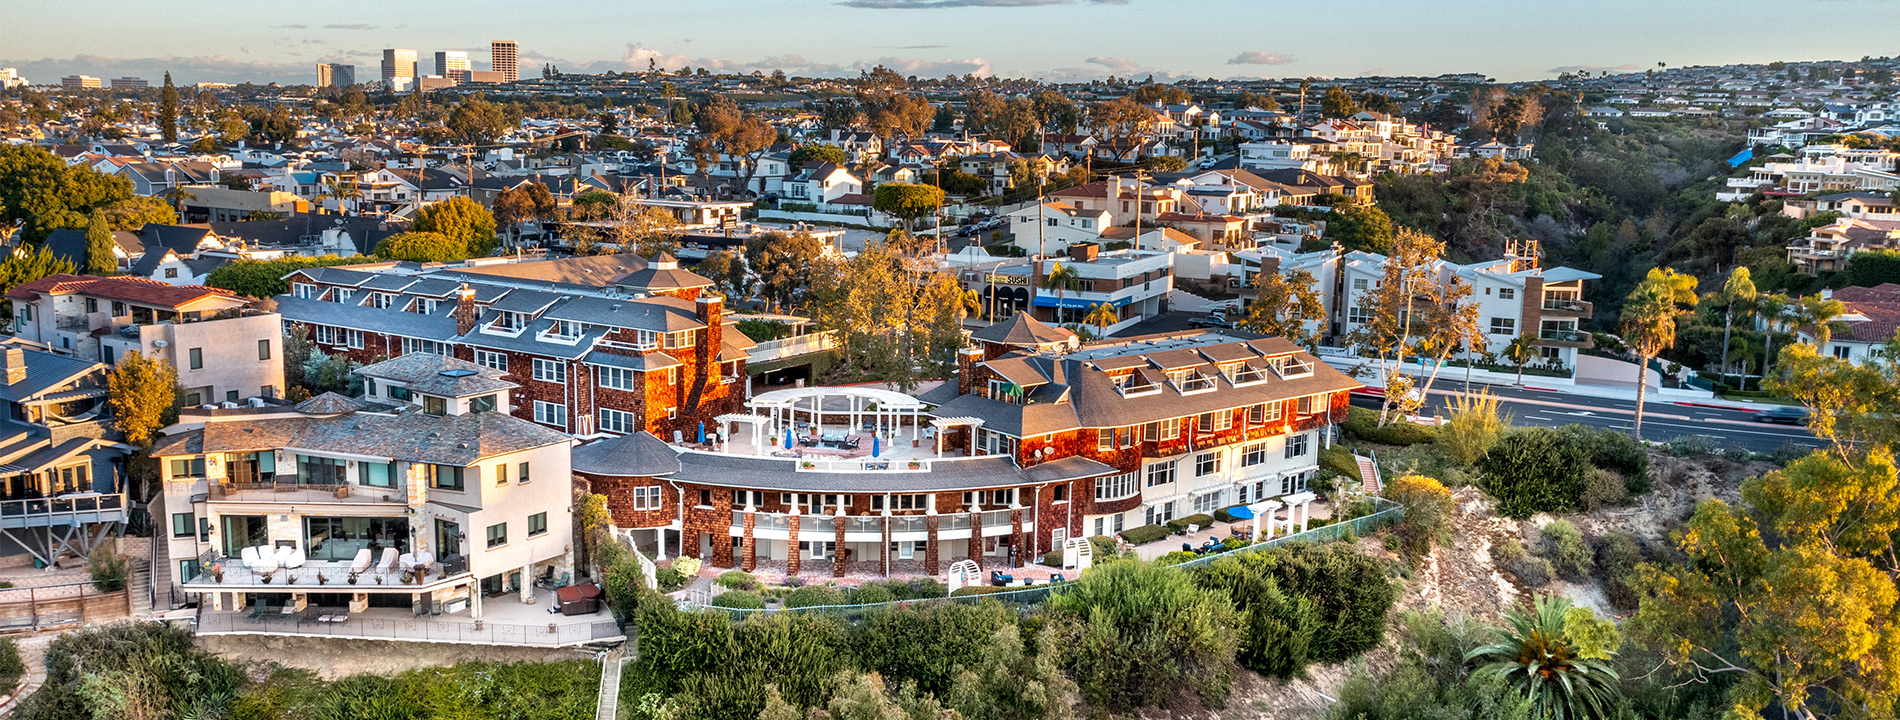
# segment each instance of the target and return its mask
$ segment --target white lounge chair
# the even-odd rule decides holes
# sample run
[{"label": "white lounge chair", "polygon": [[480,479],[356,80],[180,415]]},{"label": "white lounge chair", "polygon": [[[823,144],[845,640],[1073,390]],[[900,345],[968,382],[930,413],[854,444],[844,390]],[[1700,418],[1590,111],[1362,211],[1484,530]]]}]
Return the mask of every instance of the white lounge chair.
[{"label": "white lounge chair", "polygon": [[307,560],[306,554],[300,549],[292,547],[280,549],[278,556],[278,564],[285,569],[294,569],[303,567]]},{"label": "white lounge chair", "polygon": [[376,568],[378,572],[383,573],[389,572],[396,566],[399,556],[396,548],[391,547],[389,548],[384,548],[381,559]]},{"label": "white lounge chair", "polygon": [[259,559],[259,553],[257,547],[241,547],[240,555],[242,564],[247,568],[254,569]]},{"label": "white lounge chair", "polygon": [[414,555],[410,553],[401,553],[397,559],[398,565],[402,572],[407,572],[413,569],[416,564]]},{"label": "white lounge chair", "polygon": [[353,559],[350,572],[355,573],[360,573],[365,571],[370,567],[372,560],[372,553],[366,548],[361,548]]},{"label": "white lounge chair", "polygon": [[250,550],[256,555],[256,560],[247,566],[256,573],[271,573],[276,571],[279,566],[275,555],[269,546],[259,546]]}]

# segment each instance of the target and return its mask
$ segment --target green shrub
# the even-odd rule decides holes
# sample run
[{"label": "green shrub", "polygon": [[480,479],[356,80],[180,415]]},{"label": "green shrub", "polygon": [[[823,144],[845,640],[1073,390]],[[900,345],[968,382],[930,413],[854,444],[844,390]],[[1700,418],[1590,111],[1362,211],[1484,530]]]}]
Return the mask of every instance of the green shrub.
[{"label": "green shrub", "polygon": [[1167,537],[1170,533],[1166,526],[1158,525],[1146,525],[1126,530],[1120,533],[1121,538],[1130,544],[1139,545],[1155,541]]},{"label": "green shrub", "polygon": [[1449,490],[1436,479],[1408,473],[1392,480],[1385,490],[1386,497],[1404,506],[1405,512],[1396,532],[1405,555],[1415,563],[1431,553],[1432,548],[1443,539],[1449,538],[1455,511],[1455,503]]},{"label": "green shrub", "polygon": [[1591,428],[1580,425],[1571,425],[1560,429],[1581,443],[1589,455],[1593,466],[1613,471],[1622,476],[1629,494],[1635,495],[1647,492],[1649,485],[1648,478],[1649,460],[1647,448],[1632,437],[1620,431],[1607,428]]},{"label": "green shrub", "polygon": [[1471,468],[1495,444],[1509,426],[1508,419],[1498,411],[1498,398],[1487,394],[1451,400],[1447,422],[1439,427],[1435,444],[1452,463],[1462,468]]},{"label": "green shrub", "polygon": [[[1348,419],[1343,425],[1347,432],[1364,441],[1387,445],[1404,446],[1432,442],[1437,438],[1437,427],[1420,425],[1401,419],[1395,420],[1382,427],[1378,426],[1378,411],[1351,405],[1348,411]],[[1356,468],[1352,474],[1356,475]]]},{"label": "green shrub", "polygon": [[763,599],[757,593],[746,590],[732,590],[714,597],[710,602],[710,606],[738,609],[764,609],[766,605]]},{"label": "green shrub", "polygon": [[[1007,628],[1014,629],[1016,614],[1001,603],[991,601],[940,603],[911,607],[878,609],[848,629],[848,640],[853,654],[863,670],[878,672],[888,678],[917,682],[919,690],[941,694],[955,682],[960,669],[981,661],[985,643],[998,631]],[[959,590],[961,596],[981,595],[1010,589],[976,586]]]},{"label": "green shrub", "polygon": [[664,592],[670,592],[680,589],[688,582],[689,578],[677,570],[670,567],[656,568],[655,578],[660,590]]},{"label": "green shrub", "polygon": [[[131,716],[136,707],[156,718],[189,715],[219,717],[247,680],[240,668],[195,646],[192,632],[167,623],[119,623],[56,636],[46,652],[46,678],[40,689],[23,700],[11,717],[27,720],[62,720],[66,718],[118,718]],[[104,685],[88,680],[105,680]]]},{"label": "green shrub", "polygon": [[1340,476],[1357,479],[1359,475],[1359,470],[1356,459],[1351,449],[1342,443],[1335,443],[1319,450],[1319,464],[1321,468]]},{"label": "green shrub", "polygon": [[[1093,560],[1098,563],[1116,558],[1118,545],[1114,538],[1107,536],[1098,535],[1089,537],[1093,552]],[[1121,534],[1126,538],[1126,533]]]},{"label": "green shrub", "polygon": [[103,550],[93,554],[88,561],[88,566],[94,587],[102,592],[115,592],[125,589],[129,570],[126,557],[110,550]]},{"label": "green shrub", "polygon": [[1538,588],[1547,584],[1553,572],[1550,564],[1547,560],[1530,554],[1519,539],[1513,537],[1504,539],[1493,545],[1491,551],[1493,561],[1500,569],[1516,578],[1519,583],[1531,588]]},{"label": "green shrub", "polygon": [[1021,588],[1014,588],[1003,586],[977,585],[970,585],[961,588],[951,593],[949,597],[965,597],[1009,592]]},{"label": "green shrub", "polygon": [[861,587],[850,592],[848,599],[850,604],[865,605],[892,602],[898,599],[894,593],[886,587],[874,584]]},{"label": "green shrub", "polygon": [[811,585],[799,588],[788,595],[785,603],[787,608],[797,608],[844,604],[844,599],[842,593],[831,587]]},{"label": "green shrub", "polygon": [[1620,505],[1626,502],[1629,496],[1628,484],[1618,473],[1598,467],[1589,469],[1586,473],[1584,486],[1579,502],[1580,507],[1586,511]]},{"label": "green shrub", "polygon": [[1228,511],[1235,507],[1240,507],[1238,505],[1225,508],[1216,509],[1212,514],[1215,521],[1231,523],[1239,520]]},{"label": "green shrub", "polygon": [[1598,544],[1595,563],[1597,576],[1602,580],[1605,594],[1612,607],[1622,612],[1631,612],[1637,609],[1641,595],[1631,584],[1635,576],[1635,566],[1645,560],[1641,545],[1630,534],[1613,530],[1602,537]]},{"label": "green shrub", "polygon": [[27,669],[15,642],[13,638],[0,638],[0,694],[10,693],[17,688]]},{"label": "green shrub", "polygon": [[1575,525],[1565,520],[1554,520],[1542,529],[1544,555],[1549,559],[1554,570],[1566,580],[1577,581],[1589,576],[1594,565],[1592,548]]},{"label": "green shrub", "polygon": [[1168,553],[1159,558],[1155,561],[1159,564],[1168,566],[1175,565],[1195,559],[1200,556],[1193,552],[1176,550]]},{"label": "green shrub", "polygon": [[1063,567],[1064,559],[1064,550],[1060,548],[1056,548],[1049,551],[1042,556],[1040,563],[1045,566],[1052,567]]},{"label": "green shrub", "polygon": [[1243,665],[1274,677],[1297,676],[1310,662],[1340,662],[1377,646],[1383,640],[1385,614],[1397,598],[1397,589],[1386,577],[1382,564],[1345,543],[1293,544],[1228,555],[1193,570],[1198,584],[1225,592],[1247,615],[1249,624],[1238,658]]},{"label": "green shrub", "polygon": [[715,582],[720,586],[730,589],[751,590],[756,586],[756,577],[742,570],[735,569],[727,571],[718,576]]},{"label": "green shrub", "polygon": [[1507,435],[1486,453],[1480,464],[1485,490],[1498,499],[1498,512],[1507,517],[1521,519],[1540,512],[1561,512],[1575,510],[1580,502],[1584,484],[1583,475],[1589,468],[1589,455],[1573,436],[1555,429],[1535,427],[1518,430]]},{"label": "green shrub", "polygon": [[1127,714],[1139,708],[1158,707],[1181,695],[1194,694],[1205,704],[1217,707],[1229,693],[1234,675],[1234,655],[1241,635],[1240,616],[1228,594],[1198,585],[1190,573],[1142,562],[1118,562],[1094,569],[1048,600],[1050,621],[1060,628],[1064,656],[1085,706],[1104,714]]}]

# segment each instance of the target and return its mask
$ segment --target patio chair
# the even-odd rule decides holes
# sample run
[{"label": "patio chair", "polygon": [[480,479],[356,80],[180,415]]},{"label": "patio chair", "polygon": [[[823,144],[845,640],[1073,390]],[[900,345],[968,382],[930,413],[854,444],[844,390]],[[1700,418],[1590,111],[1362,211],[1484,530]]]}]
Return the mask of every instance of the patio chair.
[{"label": "patio chair", "polygon": [[397,566],[403,572],[407,572],[414,568],[416,562],[413,554],[409,553],[401,553],[397,559]]},{"label": "patio chair", "polygon": [[241,548],[240,555],[242,563],[246,568],[254,568],[259,559],[259,553],[257,548],[248,546]]},{"label": "patio chair", "polygon": [[371,552],[367,548],[363,548],[358,551],[353,560],[350,568],[350,572],[355,573],[360,573],[366,570],[370,567],[372,560]]},{"label": "patio chair", "polygon": [[308,559],[305,554],[300,548],[290,547],[280,548],[277,557],[278,564],[285,569],[293,569],[303,567]]},{"label": "patio chair", "polygon": [[1195,548],[1191,544],[1187,542],[1182,542],[1182,552],[1195,552]]},{"label": "patio chair", "polygon": [[380,573],[388,573],[395,567],[399,559],[399,555],[396,548],[391,547],[383,549],[381,560],[377,565],[376,570]]},{"label": "patio chair", "polygon": [[262,574],[275,572],[279,566],[274,554],[267,552],[268,548],[261,547],[256,549],[258,556],[254,563],[251,563],[247,566],[254,572]]}]

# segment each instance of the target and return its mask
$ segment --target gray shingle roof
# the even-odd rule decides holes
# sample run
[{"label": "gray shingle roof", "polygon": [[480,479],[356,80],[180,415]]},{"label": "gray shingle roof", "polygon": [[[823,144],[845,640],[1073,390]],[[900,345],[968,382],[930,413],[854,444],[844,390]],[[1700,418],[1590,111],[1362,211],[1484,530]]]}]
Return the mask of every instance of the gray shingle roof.
[{"label": "gray shingle roof", "polygon": [[678,453],[663,441],[645,431],[593,441],[574,448],[571,455],[572,471],[596,475],[620,477],[650,477],[671,475],[680,471],[681,465]]},{"label": "gray shingle roof", "polygon": [[361,368],[358,372],[364,376],[404,383],[411,390],[436,396],[458,398],[475,396],[514,388],[518,385],[505,379],[506,373],[463,360],[430,353],[415,352]]},{"label": "gray shingle roof", "polygon": [[435,315],[404,312],[398,309],[381,309],[355,304],[334,303],[285,295],[277,296],[278,311],[286,320],[343,327],[378,333],[441,341],[449,340],[456,337],[456,323],[449,314],[453,308],[453,303],[445,303],[438,307]]},{"label": "gray shingle roof", "polygon": [[104,370],[104,365],[95,361],[59,355],[28,349],[22,349],[27,371],[20,381],[0,386],[0,399],[15,402],[22,402],[37,399],[42,394],[73,382],[87,374]]},{"label": "gray shingle roof", "polygon": [[930,472],[809,472],[796,470],[796,460],[687,451],[679,454],[680,471],[671,478],[683,482],[752,489],[800,492],[929,492],[1024,485],[1045,481],[1031,478],[1006,457],[930,459]]},{"label": "gray shingle roof", "polygon": [[[168,456],[203,453],[260,451],[287,448],[389,458],[412,462],[466,466],[485,458],[571,441],[568,435],[496,411],[452,416],[431,416],[415,410],[391,414],[361,412],[327,417],[256,419],[239,422],[211,422],[201,429],[174,436],[153,451]],[[188,436],[199,436],[195,442]]]},{"label": "gray shingle roof", "polygon": [[704,327],[695,314],[692,302],[670,297],[657,297],[638,299],[614,299],[591,297],[575,297],[547,312],[544,318],[566,320],[614,327],[661,332],[673,332]]}]

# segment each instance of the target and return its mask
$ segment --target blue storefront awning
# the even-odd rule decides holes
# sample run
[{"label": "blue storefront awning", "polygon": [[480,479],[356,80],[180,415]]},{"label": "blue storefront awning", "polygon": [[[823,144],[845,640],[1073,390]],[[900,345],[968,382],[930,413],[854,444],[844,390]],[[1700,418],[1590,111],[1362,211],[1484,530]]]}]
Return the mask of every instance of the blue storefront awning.
[{"label": "blue storefront awning", "polygon": [[[1059,303],[1055,296],[1039,296],[1032,299],[1032,305],[1039,307],[1061,307],[1088,310],[1104,302],[1100,300],[1068,297],[1061,298]],[[1130,304],[1130,297],[1107,301],[1111,307],[1120,308]]]}]

